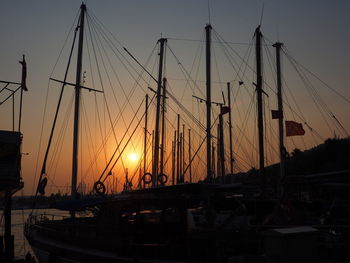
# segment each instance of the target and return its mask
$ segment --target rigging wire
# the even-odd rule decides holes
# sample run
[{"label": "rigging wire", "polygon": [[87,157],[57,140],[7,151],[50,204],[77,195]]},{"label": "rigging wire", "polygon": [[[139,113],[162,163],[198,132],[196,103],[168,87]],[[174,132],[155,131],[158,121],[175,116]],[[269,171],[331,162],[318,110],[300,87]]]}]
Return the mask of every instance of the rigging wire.
[{"label": "rigging wire", "polygon": [[[108,100],[107,99],[101,73],[99,66],[95,45],[93,43],[95,42],[92,42],[92,46],[94,54],[96,66],[97,66],[97,70],[101,87],[103,91],[103,95],[105,103]],[[113,134],[116,144],[117,145],[121,144],[118,141],[114,127],[112,119],[111,114],[109,107],[107,103],[106,103],[105,104],[107,112],[108,118],[111,125],[112,134]],[[102,60],[102,57],[100,48],[97,41],[95,39],[97,48]],[[92,36],[92,24],[90,27],[90,23],[86,23],[88,24],[89,31],[91,36]],[[125,172],[125,167],[124,162],[122,157],[121,159],[121,163],[124,170]],[[104,63],[103,60],[102,61],[102,63]],[[117,148],[119,149],[118,145]],[[96,34],[95,37],[96,39]]]},{"label": "rigging wire", "polygon": [[[39,162],[39,158],[42,142],[44,127],[45,120],[46,116],[47,105],[48,101],[49,93],[50,78],[51,78],[59,61],[65,47],[67,43],[69,38],[78,18],[80,11],[77,11],[75,18],[69,30],[68,31],[66,38],[60,51],[57,59],[53,67],[49,76],[49,80],[47,86],[47,90],[45,98],[45,102],[44,107],[42,121],[41,129],[39,139],[39,145],[36,160],[35,170],[34,174],[34,178],[32,188],[32,193],[34,193],[35,184],[37,176]],[[71,55],[75,41],[76,35],[76,31],[73,38],[73,42],[71,50]],[[67,68],[69,68],[70,61],[69,57],[69,62]],[[39,183],[42,177],[42,176],[39,177]],[[63,85],[62,88],[64,87]]]},{"label": "rigging wire", "polygon": [[[123,92],[127,102],[130,105],[131,109],[135,115],[135,112],[130,102],[130,98],[127,96],[122,84],[118,76],[118,75],[114,69],[104,47],[103,46],[99,37],[96,38],[98,39],[100,44],[98,49],[100,53],[102,65],[105,71],[110,87],[111,90],[117,106],[120,112],[121,112],[120,115],[125,126],[126,127],[127,127],[126,122],[118,101],[117,97],[113,88],[112,82],[107,70],[105,63],[102,56],[100,47],[100,45],[110,66],[111,67],[114,74]],[[112,124],[111,118],[110,121]],[[107,103],[106,106],[108,107]]]},{"label": "rigging wire", "polygon": [[[341,133],[344,132],[345,136],[349,136],[349,134],[345,129],[344,127],[321,97],[317,92],[315,88],[313,87],[311,83],[307,78],[305,74],[297,67],[299,67],[305,70],[310,74],[313,74],[301,65],[285,51],[284,52],[291,64],[299,75],[308,91],[309,91],[310,95],[314,101],[320,112],[322,112],[322,110],[333,119],[334,119],[336,125]],[[330,130],[332,130],[329,124],[328,123],[326,119],[325,121],[328,126]],[[330,89],[333,91],[335,90]],[[335,93],[338,95],[340,94]]]},{"label": "rigging wire", "polygon": [[[107,156],[106,147],[104,147],[107,142],[106,134],[103,134],[102,125],[100,115],[99,104],[98,106],[97,96],[96,92],[94,92],[95,112],[95,123],[97,118],[98,124],[98,125],[102,139],[102,145],[104,152],[105,162],[107,165]],[[87,50],[89,62],[91,79],[92,81],[92,88],[96,90],[95,85],[95,81],[93,71],[92,61],[90,52],[90,48],[89,41],[86,41],[87,45]],[[97,162],[95,162],[96,166],[96,171],[97,169]],[[93,41],[90,35],[90,41]],[[86,38],[88,34],[85,34]],[[96,140],[95,142],[95,147],[96,145]],[[97,159],[97,156],[94,157]],[[98,151],[95,152],[98,153]]]},{"label": "rigging wire", "polygon": [[283,48],[283,52],[297,65],[302,68],[311,75],[324,85],[327,88],[333,92],[346,102],[350,104],[350,99],[347,98],[335,89],[333,88],[324,81],[309,69],[305,66],[304,66],[291,56],[289,54],[291,53],[285,48]]},{"label": "rigging wire", "polygon": [[74,95],[72,94],[63,120],[61,128],[57,136],[57,139],[55,143],[54,148],[51,155],[50,160],[49,170],[53,170],[53,174],[52,179],[54,180],[55,179],[58,166],[58,159],[60,158],[62,150],[63,150],[63,143],[66,133],[68,126],[68,124],[73,107]]},{"label": "rigging wire", "polygon": [[[35,195],[33,207],[32,213],[34,210],[38,193],[39,189],[39,184],[46,173],[46,162],[48,157],[49,151],[54,133],[54,129],[56,125],[58,114],[60,108],[66,81],[71,60],[75,42],[77,34],[78,28],[80,26],[77,26],[75,31],[72,45],[69,56],[68,62],[65,73],[64,78],[63,84],[62,85],[60,94],[58,102],[54,119],[49,139],[47,148],[46,150],[44,159],[36,191],[35,190]],[[44,117],[46,111],[47,101],[45,102]],[[42,124],[42,128],[41,135],[42,136],[44,124]],[[34,181],[36,179],[36,175],[35,177]],[[48,93],[47,91],[47,95],[48,97]],[[38,154],[39,156],[39,152],[38,150]]]},{"label": "rigging wire", "polygon": [[[127,134],[129,129],[130,129],[133,122],[136,117],[136,114],[135,114],[125,132],[120,142],[113,153],[107,165],[106,165],[99,178],[97,181],[100,181],[105,174],[109,166],[112,162],[116,153],[119,151],[119,155],[118,157],[112,166],[112,168],[108,170],[110,170],[110,173],[114,167],[116,163],[119,159],[121,155],[128,143],[131,137],[131,135],[128,140],[128,141],[125,145],[122,151],[121,152],[119,148],[121,145],[121,143],[124,139]],[[143,100],[137,110],[137,113],[138,113],[143,103]],[[143,115],[142,118],[138,120],[138,125],[136,126],[137,128],[139,124],[143,118]],[[152,101],[154,97],[154,95],[151,100]],[[132,134],[136,131],[134,130]]]},{"label": "rigging wire", "polygon": [[[132,132],[130,137],[128,139],[123,148],[120,152],[119,156],[118,156],[109,170],[112,171],[118,161],[121,157],[123,153],[126,148],[126,147],[132,138],[136,131],[142,120],[145,115],[145,112],[139,120],[136,126]],[[103,173],[101,175],[98,181],[101,181],[102,178],[104,173],[107,169],[105,169]],[[137,113],[143,104],[143,101],[142,101],[137,111]],[[126,132],[125,132],[123,137],[124,137],[128,130],[128,128]],[[153,100],[155,96],[153,96],[151,100],[151,101]],[[114,153],[112,157],[110,160],[112,160],[114,156]],[[119,146],[117,149],[119,150]],[[116,153],[116,152],[117,151],[113,152]]]},{"label": "rigging wire", "polygon": [[[292,66],[296,69],[297,73],[302,76],[304,76],[300,78],[306,80],[304,84],[306,88],[309,87],[312,91],[315,97],[316,102],[314,103],[320,103],[322,110],[323,108],[328,109],[324,112],[327,114],[327,111],[331,118],[332,119],[334,119],[336,125],[344,132],[345,136],[349,136],[349,134],[341,123],[336,117],[323,100],[311,83],[307,78],[305,73],[301,74],[299,74],[303,71],[299,69],[299,67],[308,73],[319,81],[325,86],[333,92],[344,100],[349,103],[350,101],[342,95],[339,92],[332,88],[315,74],[307,68],[301,64],[288,53],[290,53],[287,49],[286,47],[283,47],[282,51],[289,60]],[[268,40],[271,44],[273,42],[269,40]],[[312,131],[312,128],[309,129]],[[309,83],[308,85],[305,83]],[[319,110],[320,112],[320,107]]]}]

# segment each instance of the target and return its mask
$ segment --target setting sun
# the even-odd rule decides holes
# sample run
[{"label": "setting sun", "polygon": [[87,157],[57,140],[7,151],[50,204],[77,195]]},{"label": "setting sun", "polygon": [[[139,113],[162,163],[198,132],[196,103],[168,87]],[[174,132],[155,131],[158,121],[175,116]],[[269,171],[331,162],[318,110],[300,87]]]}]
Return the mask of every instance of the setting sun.
[{"label": "setting sun", "polygon": [[138,159],[138,155],[136,153],[133,153],[129,154],[129,160],[132,162],[136,162]]}]

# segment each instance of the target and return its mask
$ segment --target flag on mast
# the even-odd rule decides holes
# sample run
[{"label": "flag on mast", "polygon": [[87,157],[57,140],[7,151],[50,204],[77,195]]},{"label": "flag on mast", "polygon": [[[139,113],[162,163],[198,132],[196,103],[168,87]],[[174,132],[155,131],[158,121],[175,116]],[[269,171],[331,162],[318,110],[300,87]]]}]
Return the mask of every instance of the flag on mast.
[{"label": "flag on mast", "polygon": [[230,107],[228,106],[221,106],[220,114],[223,115],[229,112],[230,112]]},{"label": "flag on mast", "polygon": [[271,110],[272,118],[273,119],[283,119],[283,112],[279,110]]},{"label": "flag on mast", "polygon": [[286,136],[292,136],[303,135],[305,134],[305,130],[304,130],[302,125],[303,124],[292,121],[285,121],[286,129]]}]

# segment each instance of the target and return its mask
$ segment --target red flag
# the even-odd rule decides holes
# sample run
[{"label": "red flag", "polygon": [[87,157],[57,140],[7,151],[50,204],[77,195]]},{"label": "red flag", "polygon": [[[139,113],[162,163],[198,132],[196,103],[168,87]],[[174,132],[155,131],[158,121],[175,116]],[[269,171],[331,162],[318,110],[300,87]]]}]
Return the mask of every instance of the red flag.
[{"label": "red flag", "polygon": [[299,123],[292,121],[285,121],[286,127],[286,136],[290,136],[303,135],[305,134],[305,130],[303,128],[301,123]]},{"label": "red flag", "polygon": [[283,119],[283,112],[278,110],[271,110],[272,115],[272,119]]},{"label": "red flag", "polygon": [[229,112],[230,111],[230,107],[228,106],[222,106],[221,109],[220,114],[223,115]]}]

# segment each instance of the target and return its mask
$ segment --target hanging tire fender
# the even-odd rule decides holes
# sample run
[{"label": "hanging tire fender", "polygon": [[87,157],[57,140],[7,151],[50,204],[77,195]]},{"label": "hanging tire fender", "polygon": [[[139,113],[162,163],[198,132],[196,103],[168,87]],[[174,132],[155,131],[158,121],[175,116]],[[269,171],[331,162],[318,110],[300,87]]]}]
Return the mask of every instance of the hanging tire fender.
[{"label": "hanging tire fender", "polygon": [[99,181],[98,181],[94,183],[94,189],[96,193],[100,195],[104,195],[106,192],[106,188],[103,182]]},{"label": "hanging tire fender", "polygon": [[47,184],[48,180],[47,177],[44,177],[44,179],[43,177],[39,183],[38,188],[38,193],[42,194],[40,195],[45,195],[45,188]]},{"label": "hanging tire fender", "polygon": [[146,184],[150,184],[152,181],[152,174],[148,172],[144,174],[142,178],[143,182]]},{"label": "hanging tire fender", "polygon": [[167,175],[162,173],[163,174],[159,174],[157,180],[158,178],[158,182],[162,185],[165,185],[166,184],[168,180],[168,176]]}]

